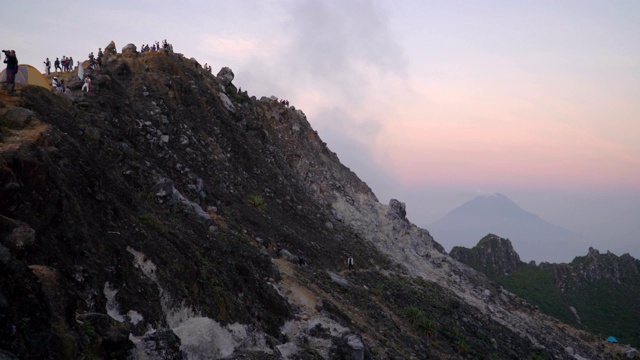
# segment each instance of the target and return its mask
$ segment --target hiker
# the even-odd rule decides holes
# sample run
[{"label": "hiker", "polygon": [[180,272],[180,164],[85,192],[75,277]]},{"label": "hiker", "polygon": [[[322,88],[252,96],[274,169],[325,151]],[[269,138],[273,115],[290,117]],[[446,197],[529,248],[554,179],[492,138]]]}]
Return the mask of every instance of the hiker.
[{"label": "hiker", "polygon": [[93,52],[90,52],[89,56],[89,67],[90,69],[94,69],[95,64],[95,60]]},{"label": "hiker", "polygon": [[73,59],[74,58],[70,57],[68,59],[68,67],[69,71],[72,71],[73,69],[74,61],[73,63]]},{"label": "hiker", "polygon": [[81,90],[84,91],[86,87],[86,92],[89,92],[91,84],[91,80],[89,76],[87,75],[85,78],[84,83]]},{"label": "hiker", "polygon": [[58,72],[58,69],[62,70],[60,66],[60,62],[59,58],[56,58],[56,59],[54,63],[54,68],[55,72]]},{"label": "hiker", "polygon": [[5,54],[5,58],[4,63],[8,64],[7,65],[6,70],[6,82],[11,85],[11,91],[15,90],[15,75],[18,71],[18,60],[14,50],[2,50]]},{"label": "hiker", "polygon": [[305,265],[305,258],[304,254],[300,248],[298,251],[299,266],[300,265]]},{"label": "hiker", "polygon": [[45,64],[45,71],[47,75],[50,75],[50,71],[51,63],[49,59],[50,58],[46,58],[46,61],[42,62]]},{"label": "hiker", "polygon": [[64,83],[62,79],[58,79],[58,77],[54,76],[51,84],[53,89],[54,90],[59,91],[63,91],[64,87]]},{"label": "hiker", "polygon": [[354,269],[354,260],[351,254],[347,258],[347,263],[349,271]]}]

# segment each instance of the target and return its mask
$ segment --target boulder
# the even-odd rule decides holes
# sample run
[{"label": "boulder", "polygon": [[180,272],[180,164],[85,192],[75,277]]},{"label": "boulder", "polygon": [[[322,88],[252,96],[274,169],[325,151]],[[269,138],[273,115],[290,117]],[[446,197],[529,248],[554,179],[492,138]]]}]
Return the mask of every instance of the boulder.
[{"label": "boulder", "polygon": [[234,79],[234,74],[232,70],[228,67],[224,67],[217,73],[217,78],[221,81],[224,86],[227,86],[231,84],[233,79]]},{"label": "boulder", "polygon": [[170,329],[162,328],[153,332],[147,333],[136,347],[137,358],[142,359],[162,359],[179,360],[183,359],[182,353],[180,349],[181,343],[180,338]]},{"label": "boulder", "polygon": [[111,57],[117,55],[117,53],[116,46],[114,41],[111,41],[105,48],[103,53],[105,57]]},{"label": "boulder", "polygon": [[32,245],[35,241],[35,230],[27,224],[4,216],[0,216],[0,235],[7,234],[1,238],[3,244],[8,248],[14,250],[20,250]]},{"label": "boulder", "polygon": [[338,340],[334,348],[334,352],[340,359],[357,360],[363,360],[366,358],[370,358],[371,354],[366,350],[368,350],[365,346],[360,335],[351,333],[353,334],[347,334]]},{"label": "boulder", "polygon": [[26,127],[31,121],[31,120],[35,118],[35,114],[31,110],[24,108],[20,107],[16,107],[7,111],[4,116],[5,120],[7,121],[10,128],[18,129],[22,129]]},{"label": "boulder", "polygon": [[131,43],[128,44],[122,48],[122,54],[126,57],[130,57],[134,56],[138,54],[136,45]]},{"label": "boulder", "polygon": [[401,202],[400,201],[395,199],[391,199],[389,203],[389,209],[387,213],[387,216],[392,219],[395,219],[406,220],[406,207],[405,203]]},{"label": "boulder", "polygon": [[337,284],[346,288],[351,288],[351,285],[348,280],[332,272],[328,272],[330,271],[327,272],[333,282]]}]

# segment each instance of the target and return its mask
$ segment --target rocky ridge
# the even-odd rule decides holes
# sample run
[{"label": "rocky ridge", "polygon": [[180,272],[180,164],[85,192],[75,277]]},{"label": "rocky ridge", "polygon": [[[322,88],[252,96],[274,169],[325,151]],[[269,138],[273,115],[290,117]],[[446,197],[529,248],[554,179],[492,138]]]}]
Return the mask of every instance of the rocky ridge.
[{"label": "rocky ridge", "polygon": [[[105,64],[100,70],[90,71],[95,89],[84,94],[75,73],[67,74],[70,94],[54,93],[33,86],[19,89],[16,96],[1,93],[0,200],[0,348],[4,358],[251,359],[550,358],[611,358],[616,351],[596,344],[594,337],[546,315],[476,271],[448,256],[428,232],[409,222],[402,201],[380,204],[372,191],[329,150],[309,124],[303,111],[282,105],[274,98],[250,96],[233,85],[233,71],[225,67],[214,77],[195,60],[170,51],[139,54],[131,43],[119,54],[113,43],[105,48]],[[344,256],[355,253],[357,271],[345,271]],[[303,253],[308,265],[295,265]],[[284,249],[277,255],[274,243]]]},{"label": "rocky ridge", "polygon": [[487,275],[505,288],[519,295],[545,312],[579,328],[591,331],[603,338],[613,334],[619,340],[637,347],[640,343],[638,336],[640,315],[634,305],[640,298],[640,261],[627,254],[618,256],[609,252],[602,254],[597,250],[590,247],[586,255],[577,257],[569,264],[556,264],[544,262],[538,265],[533,262],[527,263],[520,261],[509,240],[489,233],[472,249],[456,247],[449,253],[452,257]]}]

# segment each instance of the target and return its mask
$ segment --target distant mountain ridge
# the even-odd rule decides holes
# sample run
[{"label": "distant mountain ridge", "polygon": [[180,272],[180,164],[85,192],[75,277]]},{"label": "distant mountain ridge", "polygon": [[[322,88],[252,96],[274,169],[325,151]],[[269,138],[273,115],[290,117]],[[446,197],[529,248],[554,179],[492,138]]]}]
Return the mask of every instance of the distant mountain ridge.
[{"label": "distant mountain ridge", "polygon": [[640,347],[640,309],[636,306],[640,300],[640,261],[627,254],[618,256],[609,252],[602,254],[597,250],[590,247],[586,256],[578,256],[570,263],[551,264],[546,262],[539,265],[522,262],[508,239],[491,234],[485,237],[473,248],[454,247],[450,252],[450,256],[485,274],[508,290],[520,296],[546,313],[575,326],[603,336],[613,335],[621,342]]},{"label": "distant mountain ridge", "polygon": [[[548,261],[556,262],[569,260],[573,256],[586,247],[581,241],[582,236],[562,227],[544,220],[538,216],[522,209],[506,196],[499,194],[478,196],[454,209],[441,219],[427,227],[436,240],[447,247],[460,246],[472,247],[478,239],[490,233],[511,239],[514,246],[525,260]],[[550,252],[550,245],[554,246]]]}]

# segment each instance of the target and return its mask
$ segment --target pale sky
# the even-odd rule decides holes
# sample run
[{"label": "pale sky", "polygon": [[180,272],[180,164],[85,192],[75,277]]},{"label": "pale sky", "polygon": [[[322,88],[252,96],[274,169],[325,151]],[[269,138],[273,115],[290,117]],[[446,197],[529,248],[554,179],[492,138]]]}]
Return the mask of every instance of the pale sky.
[{"label": "pale sky", "polygon": [[43,71],[43,59],[67,56],[86,61],[88,53],[115,41],[118,51],[128,43],[143,44],[167,39],[177,52],[211,65],[214,72],[227,65],[236,73],[235,84],[256,97],[276,95],[302,110],[330,148],[370,186],[384,204],[392,197],[407,203],[408,217],[419,226],[427,225],[481,192],[502,192],[527,211],[594,239],[587,246],[640,257],[640,44],[640,1],[349,1],[193,1],[45,1],[23,0],[4,4],[0,17],[3,49],[15,49],[20,63],[29,63]]}]

